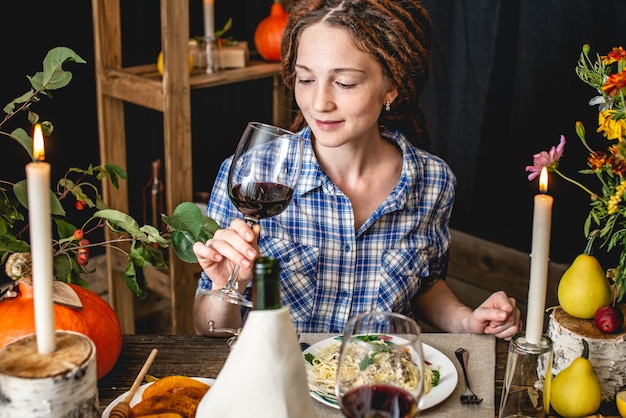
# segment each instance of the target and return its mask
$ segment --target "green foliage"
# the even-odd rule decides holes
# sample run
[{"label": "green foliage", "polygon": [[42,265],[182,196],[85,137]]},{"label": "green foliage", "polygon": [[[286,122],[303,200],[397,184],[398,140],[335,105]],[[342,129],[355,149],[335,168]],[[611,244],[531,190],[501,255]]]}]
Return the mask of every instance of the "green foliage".
[{"label": "green foliage", "polygon": [[171,216],[162,216],[164,222],[170,226],[173,230],[171,237],[172,244],[177,255],[182,260],[189,263],[197,263],[198,261],[192,249],[194,242],[205,242],[212,237],[214,232],[220,227],[214,220],[203,215],[200,209],[194,203],[188,202],[183,202],[176,208]]},{"label": "green foliage", "polygon": [[[126,172],[112,163],[84,168],[71,167],[57,183],[55,189],[50,191],[51,211],[55,226],[52,242],[54,276],[58,280],[87,287],[84,276],[95,271],[87,264],[79,262],[78,253],[98,247],[109,247],[124,254],[128,262],[124,272],[124,280],[131,291],[140,298],[144,298],[148,291],[144,267],[167,268],[162,251],[172,245],[176,253],[183,261],[191,263],[198,262],[191,248],[196,241],[204,242],[210,238],[219,226],[212,220],[206,217],[195,204],[188,202],[181,203],[171,216],[162,216],[169,228],[163,232],[150,225],[141,226],[130,215],[107,207],[96,184],[108,180],[114,188],[119,188],[120,179],[126,180]],[[69,48],[61,47],[50,50],[43,61],[43,71],[27,77],[32,88],[3,107],[5,117],[0,122],[0,134],[11,138],[21,145],[32,160],[33,156],[33,140],[25,129],[19,128],[10,133],[4,132],[1,128],[9,119],[22,112],[27,112],[29,124],[41,123],[44,135],[48,135],[55,129],[50,121],[39,121],[39,115],[31,110],[31,105],[39,102],[41,96],[51,97],[49,92],[67,86],[72,78],[71,72],[64,70],[63,66],[66,62],[85,63],[83,59]],[[0,179],[0,262],[3,267],[11,253],[30,252],[26,214],[28,207],[27,183],[24,179],[14,184]],[[66,212],[62,202],[77,204],[86,211],[87,220],[80,226],[73,225],[65,218]],[[109,230],[113,238],[100,242],[90,242],[87,235],[99,229]],[[76,239],[73,233],[79,229],[85,232],[83,241]]]}]

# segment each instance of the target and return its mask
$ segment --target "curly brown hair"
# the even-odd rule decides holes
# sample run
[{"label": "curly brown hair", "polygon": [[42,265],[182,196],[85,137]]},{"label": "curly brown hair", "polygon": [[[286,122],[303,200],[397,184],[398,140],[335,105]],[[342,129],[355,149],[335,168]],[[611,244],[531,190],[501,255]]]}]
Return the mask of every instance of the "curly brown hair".
[{"label": "curly brown hair", "polygon": [[[294,0],[288,8],[288,18],[281,44],[282,76],[285,87],[293,92],[295,84],[295,67],[297,50],[300,36],[303,30],[312,25],[319,22],[343,28],[353,35],[356,46],[372,54],[380,64],[385,78],[397,87],[398,95],[390,111],[381,111],[380,124],[388,129],[401,131],[414,145],[427,150],[430,144],[427,125],[419,102],[419,98],[430,75],[431,23],[428,13],[419,0]],[[290,129],[297,131],[307,126],[302,114],[298,109]]]}]

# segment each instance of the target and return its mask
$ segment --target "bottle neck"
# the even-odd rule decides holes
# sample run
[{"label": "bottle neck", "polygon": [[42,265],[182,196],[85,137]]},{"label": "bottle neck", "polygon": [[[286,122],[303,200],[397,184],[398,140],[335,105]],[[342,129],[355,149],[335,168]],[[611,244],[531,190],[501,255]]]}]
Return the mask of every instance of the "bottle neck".
[{"label": "bottle neck", "polygon": [[280,266],[278,260],[272,257],[261,256],[255,261],[254,268],[254,275],[252,293],[253,310],[268,310],[281,308],[280,291]]}]

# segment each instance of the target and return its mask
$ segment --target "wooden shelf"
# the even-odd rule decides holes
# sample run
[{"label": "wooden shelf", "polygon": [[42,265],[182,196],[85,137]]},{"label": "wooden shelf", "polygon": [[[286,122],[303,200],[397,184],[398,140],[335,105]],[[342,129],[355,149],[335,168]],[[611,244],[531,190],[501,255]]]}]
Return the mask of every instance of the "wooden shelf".
[{"label": "wooden shelf", "polygon": [[[188,64],[189,16],[189,2],[176,0],[160,0],[161,30],[161,42],[164,58],[162,77],[154,64],[122,68],[120,0],[92,0],[95,63],[100,155],[102,164],[115,164],[127,171],[127,153],[125,132],[124,101],[164,113],[164,162],[166,197],[166,212],[170,214],[179,203],[193,200],[192,180],[191,89],[208,88],[270,77],[274,77],[273,102],[273,124],[286,127],[289,122],[289,102],[282,92],[280,78],[280,63],[252,62],[248,67],[208,74],[198,69],[189,74]],[[194,334],[191,307],[197,284],[198,266],[182,262],[170,249],[169,260],[169,295],[172,307],[172,332],[178,334]],[[110,301],[120,320],[123,332],[132,334],[135,330],[133,304],[134,295],[127,289],[121,272],[115,266],[113,250],[107,249],[107,277]],[[103,183],[103,196],[109,206],[125,212],[129,212],[128,187],[123,182],[117,190]],[[167,288],[167,283],[160,283],[159,288]]]},{"label": "wooden shelf", "polygon": [[[102,94],[161,112],[164,110],[163,78],[159,73],[155,64],[150,64],[119,69],[103,68]],[[208,88],[254,80],[269,77],[276,77],[280,70],[280,64],[258,61],[251,61],[247,67],[227,70],[209,74],[200,69],[196,69],[189,75],[189,85],[191,89],[197,89]]]}]

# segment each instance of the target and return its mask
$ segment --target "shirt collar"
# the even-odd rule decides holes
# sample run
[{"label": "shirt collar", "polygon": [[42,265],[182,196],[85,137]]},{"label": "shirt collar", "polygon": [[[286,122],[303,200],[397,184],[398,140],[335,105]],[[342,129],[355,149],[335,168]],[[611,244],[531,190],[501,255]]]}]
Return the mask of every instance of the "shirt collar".
[{"label": "shirt collar", "polygon": [[308,126],[297,133],[304,138],[304,145],[302,169],[295,195],[298,197],[303,195],[323,185],[323,178],[329,180],[322,170],[318,163],[312,146],[311,137],[312,131]]},{"label": "shirt collar", "polygon": [[[403,164],[401,177],[398,183],[387,200],[387,202],[395,202],[392,206],[391,210],[402,208],[406,202],[407,189],[411,183],[411,179],[416,177],[420,171],[421,159],[416,154],[416,150],[409,142],[401,132],[384,130],[380,133],[384,138],[397,145],[401,150],[403,157]],[[317,188],[322,187],[327,183],[325,193],[335,189],[335,186],[330,187],[332,182],[323,171],[318,162],[313,149],[311,138],[312,133],[311,128],[308,126],[297,133],[305,139],[304,144],[303,161],[300,179],[296,192],[296,196],[301,196]]]}]

